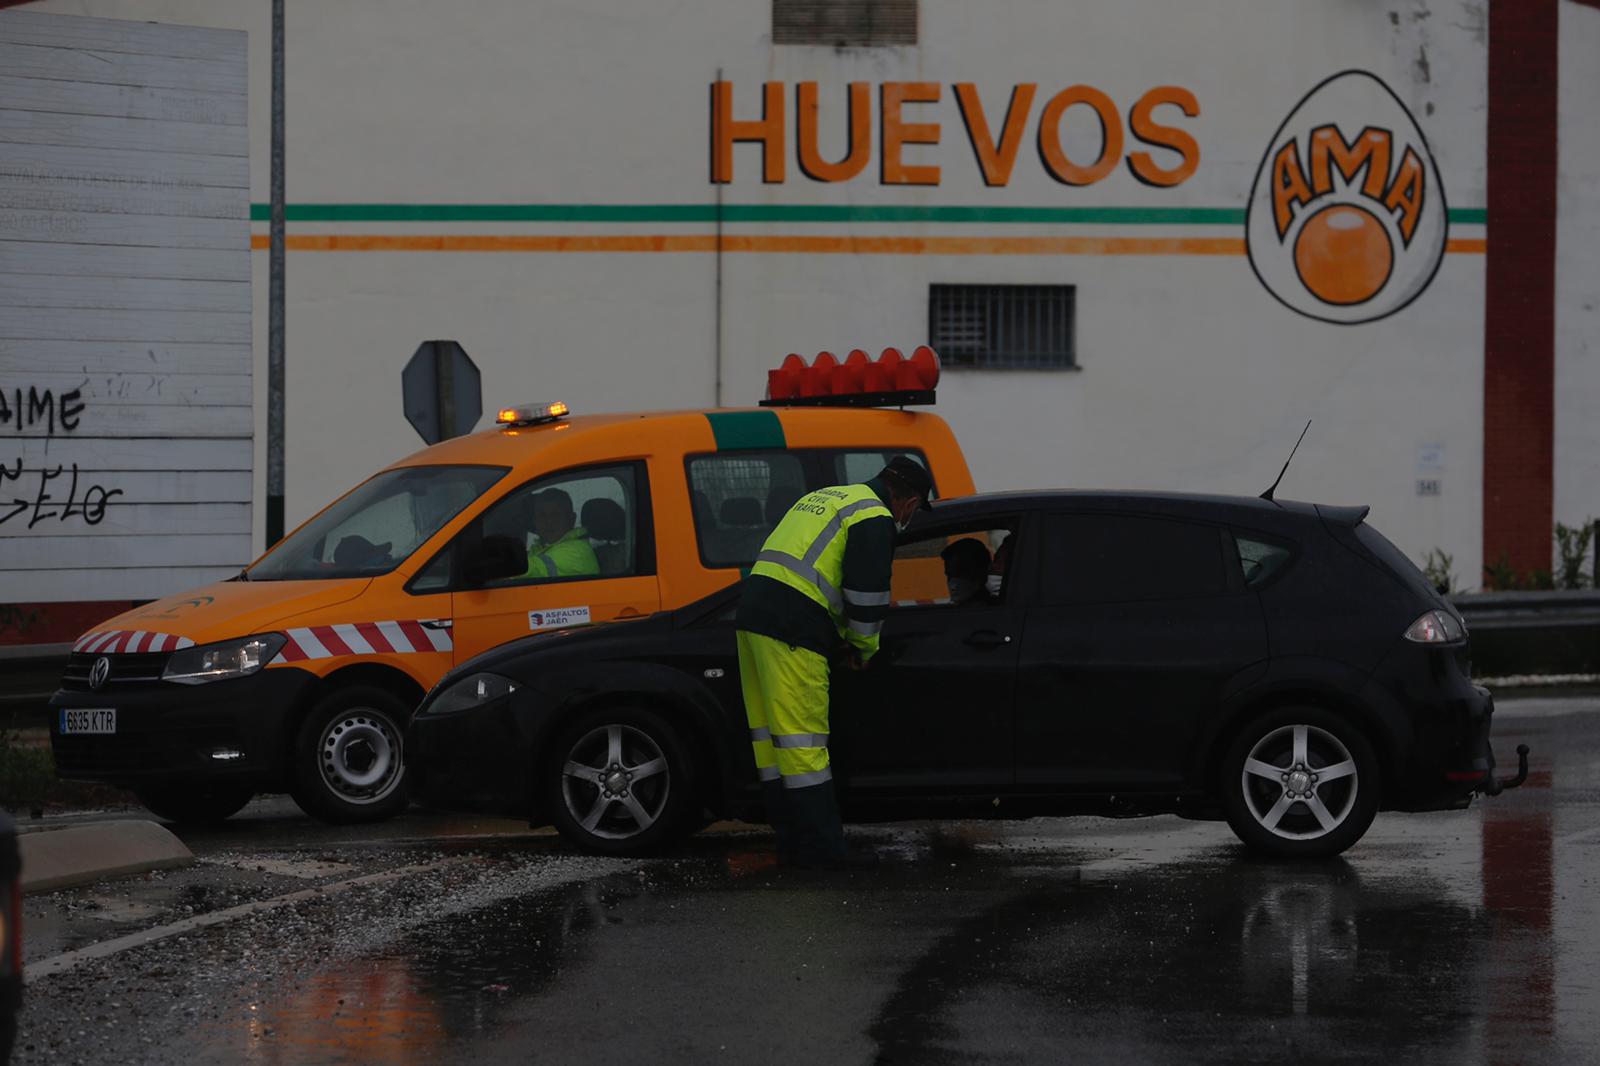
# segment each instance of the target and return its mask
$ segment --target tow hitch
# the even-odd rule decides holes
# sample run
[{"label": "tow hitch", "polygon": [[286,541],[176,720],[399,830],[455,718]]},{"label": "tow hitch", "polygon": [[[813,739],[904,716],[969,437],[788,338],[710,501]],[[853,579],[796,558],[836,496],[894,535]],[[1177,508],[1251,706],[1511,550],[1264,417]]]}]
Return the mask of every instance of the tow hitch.
[{"label": "tow hitch", "polygon": [[1497,780],[1492,771],[1486,772],[1480,787],[1476,790],[1487,796],[1495,796],[1507,789],[1519,787],[1525,782],[1529,772],[1528,760],[1529,748],[1527,744],[1519,744],[1516,749],[1518,757],[1518,771],[1514,776]]}]

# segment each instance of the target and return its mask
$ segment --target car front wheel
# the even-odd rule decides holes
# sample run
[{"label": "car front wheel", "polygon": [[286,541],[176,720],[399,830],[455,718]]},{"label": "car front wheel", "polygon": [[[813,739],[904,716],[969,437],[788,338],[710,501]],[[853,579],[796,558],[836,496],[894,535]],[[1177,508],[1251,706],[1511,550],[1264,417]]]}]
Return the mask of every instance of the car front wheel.
[{"label": "car front wheel", "polygon": [[309,815],[334,824],[367,823],[386,819],[403,810],[408,801],[408,784],[405,774],[402,738],[410,710],[401,699],[377,687],[356,686],[331,692],[314,706],[297,733],[293,754],[293,799]]},{"label": "car front wheel", "polygon": [[690,817],[697,812],[693,764],[687,748],[677,730],[656,712],[643,708],[616,707],[585,713],[562,733],[544,775],[545,800],[555,826],[564,837],[586,851],[615,855],[635,855],[653,852],[691,831]]},{"label": "car front wheel", "polygon": [[1252,850],[1275,857],[1294,858],[1328,857],[1342,853],[1363,836],[1376,815],[1379,801],[1378,763],[1369,742],[1353,724],[1318,707],[1282,708],[1250,723],[1233,742],[1223,763],[1220,789],[1227,818],[1235,834]]}]

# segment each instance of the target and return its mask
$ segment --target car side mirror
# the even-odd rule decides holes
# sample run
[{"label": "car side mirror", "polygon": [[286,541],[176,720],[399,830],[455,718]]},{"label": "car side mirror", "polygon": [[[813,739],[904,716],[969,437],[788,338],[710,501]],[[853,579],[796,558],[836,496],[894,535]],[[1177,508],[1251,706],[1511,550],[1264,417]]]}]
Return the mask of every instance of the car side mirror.
[{"label": "car side mirror", "polygon": [[463,576],[470,587],[480,587],[494,580],[523,576],[527,571],[529,564],[526,549],[515,537],[492,535],[484,537],[465,563]]}]

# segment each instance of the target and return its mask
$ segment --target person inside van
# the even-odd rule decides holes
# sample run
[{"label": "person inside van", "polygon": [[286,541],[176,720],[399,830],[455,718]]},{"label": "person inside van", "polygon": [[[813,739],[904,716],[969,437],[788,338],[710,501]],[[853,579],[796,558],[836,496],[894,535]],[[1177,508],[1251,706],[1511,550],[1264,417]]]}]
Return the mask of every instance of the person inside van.
[{"label": "person inside van", "polygon": [[991,567],[991,557],[988,549],[978,538],[964,537],[947,545],[941,553],[950,601],[954,606],[990,602],[992,598],[985,589],[985,581]]},{"label": "person inside van", "polygon": [[561,489],[551,488],[537,494],[533,502],[533,522],[536,542],[530,550],[529,566],[526,577],[561,578],[583,576],[598,576],[600,572],[599,562],[585,530],[576,525],[576,516],[570,495]]}]

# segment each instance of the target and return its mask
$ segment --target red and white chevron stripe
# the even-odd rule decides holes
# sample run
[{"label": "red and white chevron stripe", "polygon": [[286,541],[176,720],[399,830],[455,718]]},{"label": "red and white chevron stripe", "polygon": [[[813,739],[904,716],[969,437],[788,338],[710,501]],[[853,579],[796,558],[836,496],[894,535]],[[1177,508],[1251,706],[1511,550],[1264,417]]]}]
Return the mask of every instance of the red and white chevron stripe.
[{"label": "red and white chevron stripe", "polygon": [[139,653],[172,651],[193,646],[195,642],[187,637],[144,631],[115,630],[90,633],[83,636],[74,644],[73,651],[91,654]]},{"label": "red and white chevron stripe", "polygon": [[420,620],[395,621],[367,622],[295,628],[285,630],[288,640],[273,663],[279,663],[345,656],[400,653],[447,652],[454,648],[449,628],[426,625]]}]

